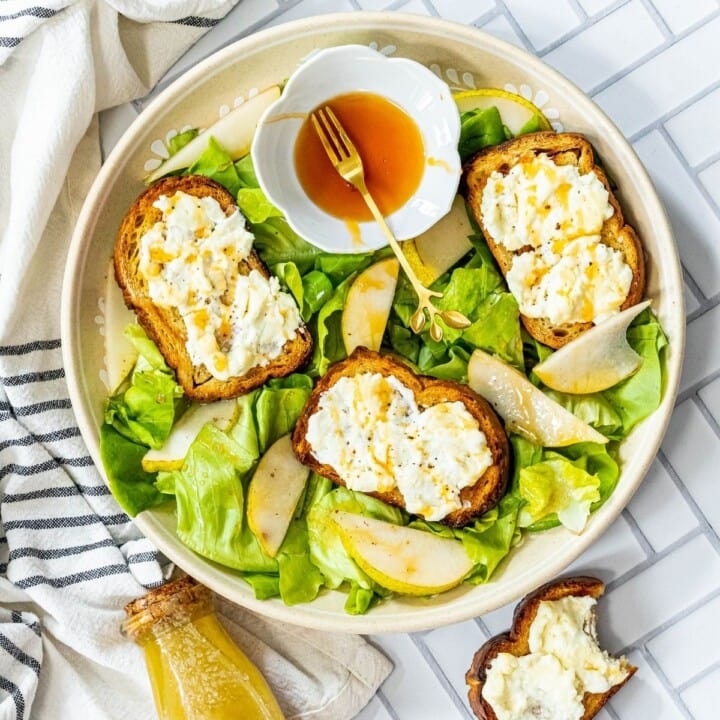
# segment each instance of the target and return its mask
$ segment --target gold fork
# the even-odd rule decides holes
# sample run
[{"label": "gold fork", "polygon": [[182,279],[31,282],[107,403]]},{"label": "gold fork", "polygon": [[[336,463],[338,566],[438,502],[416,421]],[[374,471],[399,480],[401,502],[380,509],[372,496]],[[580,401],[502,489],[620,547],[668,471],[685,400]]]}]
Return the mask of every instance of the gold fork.
[{"label": "gold fork", "polygon": [[426,310],[430,320],[430,335],[433,340],[440,341],[443,336],[443,330],[438,321],[438,315],[450,328],[463,329],[469,327],[471,321],[461,313],[453,310],[445,311],[438,310],[433,304],[431,298],[440,298],[443,294],[424,287],[417,277],[369,191],[366,185],[362,160],[356,148],[330,107],[326,107],[318,110],[311,115],[311,120],[326,153],[337,172],[359,191],[372,214],[386,236],[392,249],[417,295],[419,300],[417,309],[410,319],[410,328],[416,333],[420,333],[427,322]]}]

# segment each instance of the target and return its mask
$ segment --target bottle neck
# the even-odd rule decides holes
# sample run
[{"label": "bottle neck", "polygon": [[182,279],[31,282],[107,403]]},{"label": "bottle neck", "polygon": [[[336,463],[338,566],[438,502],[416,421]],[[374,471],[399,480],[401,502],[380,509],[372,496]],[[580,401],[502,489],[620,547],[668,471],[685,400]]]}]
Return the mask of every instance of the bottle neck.
[{"label": "bottle neck", "polygon": [[142,645],[153,637],[181,627],[213,612],[212,596],[209,590],[188,576],[167,584],[128,604],[125,608],[128,617],[122,625],[122,630],[125,635]]}]

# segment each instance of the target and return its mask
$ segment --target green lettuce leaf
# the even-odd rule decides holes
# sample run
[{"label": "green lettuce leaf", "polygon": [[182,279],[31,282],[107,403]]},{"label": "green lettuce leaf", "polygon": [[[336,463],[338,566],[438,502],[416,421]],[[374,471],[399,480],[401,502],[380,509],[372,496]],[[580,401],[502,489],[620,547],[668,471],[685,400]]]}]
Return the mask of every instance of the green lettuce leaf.
[{"label": "green lettuce leaf", "polygon": [[660,405],[664,388],[664,366],[663,357],[668,341],[657,319],[650,311],[646,310],[634,321],[627,333],[628,344],[643,358],[643,364],[635,374],[613,387],[603,392],[603,396],[612,404],[622,420],[622,437],[626,436],[636,425],[654,411]]},{"label": "green lettuce leaf", "polygon": [[519,495],[525,503],[520,511],[519,522],[520,527],[531,527],[554,515],[560,523],[575,532],[581,532],[585,526],[592,504],[600,500],[599,486],[600,482],[598,477],[578,467],[559,454],[549,451],[544,454],[543,461],[520,470],[518,488]]},{"label": "green lettuce leaf", "polygon": [[125,329],[125,335],[140,353],[130,377],[129,384],[107,400],[104,413],[104,421],[130,441],[153,448],[160,448],[168,436],[174,421],[184,408],[182,388],[176,383],[174,373],[166,364],[162,356],[152,342],[138,325],[132,324]]},{"label": "green lettuce leaf", "polygon": [[154,507],[172,499],[172,495],[165,494],[155,486],[155,475],[146,472],[142,469],[141,460],[148,450],[147,446],[138,444],[130,440],[105,422],[100,429],[100,452],[111,492],[118,503],[124,511],[133,516],[142,511]]},{"label": "green lettuce leaf", "polygon": [[[251,224],[258,224],[264,222],[270,218],[282,217],[282,212],[268,200],[262,190],[258,188],[240,187],[237,192],[236,198],[238,206],[243,214]],[[237,182],[241,182],[239,176]],[[235,171],[237,175],[237,167]]]},{"label": "green lettuce leaf", "polygon": [[172,137],[167,143],[168,152],[170,158],[174,155],[191,141],[198,135],[199,131],[194,127]]},{"label": "green lettuce leaf", "polygon": [[214,137],[210,137],[206,148],[197,159],[183,174],[188,175],[202,175],[222,184],[234,197],[241,188],[242,184],[233,160],[224,148],[216,141]]},{"label": "green lettuce leaf", "polygon": [[331,363],[344,359],[347,355],[341,333],[341,317],[348,291],[354,277],[350,276],[337,286],[330,297],[320,310],[311,328],[314,339],[313,356],[307,372],[316,377],[323,376]]},{"label": "green lettuce leaf", "polygon": [[177,533],[182,542],[199,554],[229,567],[248,572],[265,572],[277,570],[276,560],[266,556],[245,522],[244,515],[245,509],[243,479],[251,469],[246,456],[231,438],[212,424],[206,424],[189,448],[183,469],[175,473],[175,488],[177,504]]},{"label": "green lettuce leaf", "polygon": [[477,109],[461,113],[461,131],[458,148],[463,163],[485,147],[499,144],[507,139],[503,123],[497,108],[493,106],[486,109]]}]

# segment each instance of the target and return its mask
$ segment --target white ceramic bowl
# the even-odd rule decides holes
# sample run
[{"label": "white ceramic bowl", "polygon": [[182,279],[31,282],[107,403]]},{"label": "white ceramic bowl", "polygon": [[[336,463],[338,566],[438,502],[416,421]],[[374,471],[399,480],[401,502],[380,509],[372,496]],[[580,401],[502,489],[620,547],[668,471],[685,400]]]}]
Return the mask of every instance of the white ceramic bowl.
[{"label": "white ceramic bowl", "polygon": [[375,221],[359,223],[360,243],[343,221],[326,213],[308,198],[298,179],[294,163],[294,149],[299,131],[309,112],[336,96],[352,92],[363,91],[382,96],[399,106],[414,120],[422,136],[426,158],[434,160],[426,163],[419,187],[404,205],[387,218],[387,223],[399,240],[417,237],[448,212],[456,193],[461,171],[461,163],[457,149],[460,127],[458,111],[447,84],[420,63],[403,58],[391,59],[367,46],[346,45],[319,51],[311,55],[289,79],[280,98],[263,114],[252,147],[252,154],[258,180],[266,195],[284,214],[287,221],[299,235],[318,247],[329,252],[352,253],[384,247],[388,242]]},{"label": "white ceramic bowl", "polygon": [[[661,407],[634,430],[619,449],[622,472],[617,488],[604,506],[592,515],[584,532],[577,536],[562,528],[527,536],[485,585],[464,585],[432,598],[396,597],[361,616],[349,616],[342,610],[347,595],[335,591],[322,593],[313,603],[288,607],[278,600],[257,601],[248,585],[235,572],[196,555],[179,541],[175,533],[176,517],[171,506],[137,515],[136,525],[174,562],[205,584],[231,600],[280,621],[332,631],[367,633],[422,630],[475,617],[511,602],[563,571],[609,527],[638,488],[656,453],[670,417],[679,381],[685,332],[682,275],[668,220],[645,170],[627,141],[605,114],[573,84],[526,52],[474,29],[432,18],[394,13],[351,13],[314,17],[267,30],[230,45],[187,72],[153,100],[117,143],[88,193],[69,250],[62,299],[62,346],[68,390],[82,435],[100,471],[99,432],[107,390],[105,356],[120,340],[111,330],[109,299],[121,307],[120,292],[106,273],[117,228],[125,212],[143,189],[142,177],[159,162],[156,151],[168,134],[186,125],[207,127],[239,97],[244,98],[291,75],[303,58],[316,49],[351,43],[370,45],[387,53],[414,59],[448,80],[452,89],[514,86],[540,102],[567,129],[586,134],[619,187],[618,195],[630,223],[637,229],[647,254],[647,293],[669,339],[666,384]],[[600,573],[612,567],[612,558],[598,557],[581,569]]]}]

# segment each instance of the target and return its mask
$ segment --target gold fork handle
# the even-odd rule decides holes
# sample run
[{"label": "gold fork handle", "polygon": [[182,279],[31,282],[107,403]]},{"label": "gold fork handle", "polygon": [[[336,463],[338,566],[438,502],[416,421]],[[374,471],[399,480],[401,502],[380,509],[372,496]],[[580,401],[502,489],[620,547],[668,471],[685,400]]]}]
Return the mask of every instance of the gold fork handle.
[{"label": "gold fork handle", "polygon": [[421,299],[425,294],[428,297],[441,297],[442,294],[425,288],[419,281],[416,276],[400,245],[392,232],[388,226],[374,199],[368,190],[363,180],[361,180],[356,182],[356,188],[358,189],[376,221],[387,238],[392,249],[406,275],[410,281],[416,293]]}]

